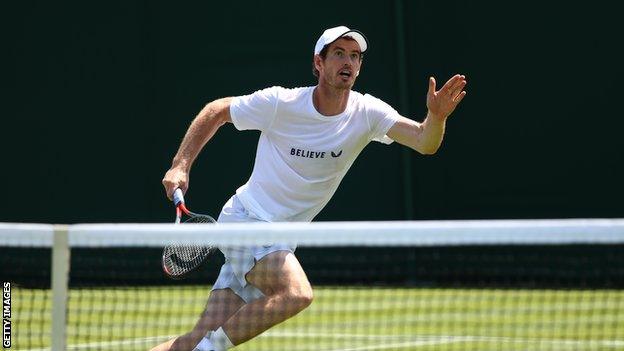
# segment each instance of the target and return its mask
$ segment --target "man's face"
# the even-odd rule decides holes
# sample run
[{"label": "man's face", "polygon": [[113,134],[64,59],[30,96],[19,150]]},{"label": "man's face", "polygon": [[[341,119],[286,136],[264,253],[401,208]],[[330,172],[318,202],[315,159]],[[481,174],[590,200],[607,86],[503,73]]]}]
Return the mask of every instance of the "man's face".
[{"label": "man's face", "polygon": [[331,44],[328,48],[326,57],[324,61],[319,56],[317,59],[317,68],[319,71],[319,83],[325,83],[337,89],[351,89],[355,82],[361,66],[361,54],[359,44],[354,40],[341,38]]}]

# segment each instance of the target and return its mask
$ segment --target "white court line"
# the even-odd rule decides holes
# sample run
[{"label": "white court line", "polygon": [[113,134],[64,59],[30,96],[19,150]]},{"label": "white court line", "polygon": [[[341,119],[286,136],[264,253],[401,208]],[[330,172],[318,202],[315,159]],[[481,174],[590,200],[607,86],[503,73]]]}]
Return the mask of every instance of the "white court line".
[{"label": "white court line", "polygon": [[355,351],[376,350],[380,350],[394,348],[402,348],[423,346],[434,345],[439,345],[452,343],[464,341],[459,336],[458,340],[423,340],[411,341],[395,343],[391,343],[379,345],[371,345],[359,347],[344,349],[334,349],[329,351]]},{"label": "white court line", "polygon": [[304,337],[315,338],[319,337],[324,338],[348,338],[371,339],[397,339],[401,338],[406,339],[414,339],[413,335],[400,334],[390,335],[368,334],[335,333],[311,332],[283,331],[277,330],[279,331],[269,331],[262,334],[261,337],[270,338],[272,337],[277,338]]}]

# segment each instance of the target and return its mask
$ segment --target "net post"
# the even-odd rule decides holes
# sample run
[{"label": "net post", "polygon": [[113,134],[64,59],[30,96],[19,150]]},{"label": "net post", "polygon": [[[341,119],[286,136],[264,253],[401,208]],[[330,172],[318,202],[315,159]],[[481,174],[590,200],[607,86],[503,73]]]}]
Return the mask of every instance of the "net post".
[{"label": "net post", "polygon": [[54,233],[52,255],[52,272],[51,276],[52,298],[52,315],[51,338],[51,351],[62,351],[66,350],[67,303],[68,301],[68,280],[70,261],[70,252],[68,242],[68,225],[54,225]]}]

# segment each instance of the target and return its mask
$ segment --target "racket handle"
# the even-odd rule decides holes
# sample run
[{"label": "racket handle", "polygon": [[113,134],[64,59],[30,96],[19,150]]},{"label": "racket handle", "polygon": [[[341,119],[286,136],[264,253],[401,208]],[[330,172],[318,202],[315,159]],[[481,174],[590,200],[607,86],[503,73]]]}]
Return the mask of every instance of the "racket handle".
[{"label": "racket handle", "polygon": [[177,206],[181,203],[184,203],[184,198],[182,190],[179,188],[177,188],[174,192],[173,197],[173,201],[175,206]]}]

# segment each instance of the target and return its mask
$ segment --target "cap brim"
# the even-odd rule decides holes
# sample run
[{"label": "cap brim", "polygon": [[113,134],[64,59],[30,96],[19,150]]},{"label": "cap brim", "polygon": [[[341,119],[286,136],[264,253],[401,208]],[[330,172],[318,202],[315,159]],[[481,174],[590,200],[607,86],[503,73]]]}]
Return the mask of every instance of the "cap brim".
[{"label": "cap brim", "polygon": [[360,47],[360,50],[362,53],[366,51],[368,47],[368,42],[366,38],[363,33],[357,30],[349,30],[341,35],[335,40],[337,40],[342,37],[349,37],[353,38],[357,42]]}]

